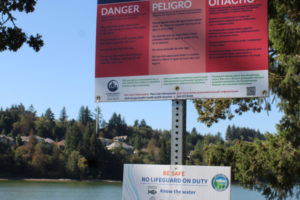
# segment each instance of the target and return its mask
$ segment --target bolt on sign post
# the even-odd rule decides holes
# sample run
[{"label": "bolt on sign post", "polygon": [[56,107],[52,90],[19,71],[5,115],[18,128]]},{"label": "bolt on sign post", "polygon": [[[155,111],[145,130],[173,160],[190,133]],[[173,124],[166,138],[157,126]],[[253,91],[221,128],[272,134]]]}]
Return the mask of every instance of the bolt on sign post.
[{"label": "bolt on sign post", "polygon": [[95,87],[95,97],[101,97],[102,102],[173,100],[172,109],[172,164],[181,165],[184,157],[182,143],[184,139],[186,111],[185,104],[187,99],[208,98],[235,98],[262,97],[268,95],[268,42],[267,19],[267,0],[98,0],[97,19]]}]

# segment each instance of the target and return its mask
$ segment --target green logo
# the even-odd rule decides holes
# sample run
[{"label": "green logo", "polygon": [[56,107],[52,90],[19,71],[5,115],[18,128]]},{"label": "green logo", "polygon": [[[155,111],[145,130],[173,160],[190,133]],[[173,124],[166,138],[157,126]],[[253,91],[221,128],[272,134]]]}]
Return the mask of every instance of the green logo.
[{"label": "green logo", "polygon": [[225,191],[229,186],[229,180],[226,176],[222,174],[217,174],[219,175],[214,176],[212,180],[212,186],[216,191],[221,192]]}]

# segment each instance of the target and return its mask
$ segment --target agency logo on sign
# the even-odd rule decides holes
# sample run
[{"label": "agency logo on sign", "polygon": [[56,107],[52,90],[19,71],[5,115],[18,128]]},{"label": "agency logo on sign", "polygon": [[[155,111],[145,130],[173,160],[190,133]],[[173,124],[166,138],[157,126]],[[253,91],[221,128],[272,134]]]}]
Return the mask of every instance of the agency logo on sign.
[{"label": "agency logo on sign", "polygon": [[112,80],[108,82],[107,87],[110,92],[114,92],[118,90],[119,86],[118,82],[116,80]]},{"label": "agency logo on sign", "polygon": [[222,174],[217,174],[219,175],[214,176],[212,180],[212,187],[217,191],[222,192],[226,190],[229,186],[229,180],[226,176]]}]

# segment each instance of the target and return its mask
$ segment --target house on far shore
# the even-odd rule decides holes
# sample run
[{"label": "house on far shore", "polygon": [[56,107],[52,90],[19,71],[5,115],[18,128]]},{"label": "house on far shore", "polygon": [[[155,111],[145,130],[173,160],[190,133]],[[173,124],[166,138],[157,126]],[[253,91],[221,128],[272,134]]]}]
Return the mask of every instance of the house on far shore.
[{"label": "house on far shore", "polygon": [[45,138],[44,141],[48,148],[51,148],[52,146],[55,142],[55,141],[49,138]]},{"label": "house on far shore", "polygon": [[10,145],[14,145],[15,143],[14,139],[11,137],[4,135],[0,135],[0,141],[1,143],[5,143]]},{"label": "house on far shore", "polygon": [[117,136],[113,138],[113,141],[118,142],[127,142],[128,136]]},{"label": "house on far shore", "polygon": [[[43,138],[39,136],[34,136],[35,139],[37,143],[44,142],[48,148],[51,148],[52,146],[55,142],[55,141],[49,138]],[[21,140],[23,144],[24,145],[28,144],[29,140],[30,140],[30,136],[21,136]]]},{"label": "house on far shore", "polygon": [[100,140],[104,146],[109,146],[112,142],[112,140],[107,138],[99,137],[98,140]]},{"label": "house on far shore", "polygon": [[134,148],[134,147],[129,145],[125,143],[119,142],[114,142],[108,146],[107,147],[108,150],[111,151],[116,150],[114,149],[120,148],[120,147],[126,151],[126,153],[130,155],[133,154]]},{"label": "house on far shore", "polygon": [[[21,136],[21,140],[24,146],[25,145],[28,143],[29,143],[30,137],[31,136]],[[39,136],[34,136],[35,139],[38,144],[39,142],[44,141],[44,138],[43,138]]]},{"label": "house on far shore", "polygon": [[143,153],[147,154],[148,152],[147,148],[143,148],[139,150],[135,150],[134,153],[134,154],[138,154]]}]

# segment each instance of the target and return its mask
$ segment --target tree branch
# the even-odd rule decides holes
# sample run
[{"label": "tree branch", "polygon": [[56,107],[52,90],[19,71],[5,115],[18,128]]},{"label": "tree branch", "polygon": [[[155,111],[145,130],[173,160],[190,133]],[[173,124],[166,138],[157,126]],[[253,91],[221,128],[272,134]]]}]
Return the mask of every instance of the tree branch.
[{"label": "tree branch", "polygon": [[10,18],[8,16],[7,19],[4,19],[4,14],[2,12],[2,16],[1,19],[2,17],[2,22],[0,22],[0,26],[2,26],[9,21]]}]

